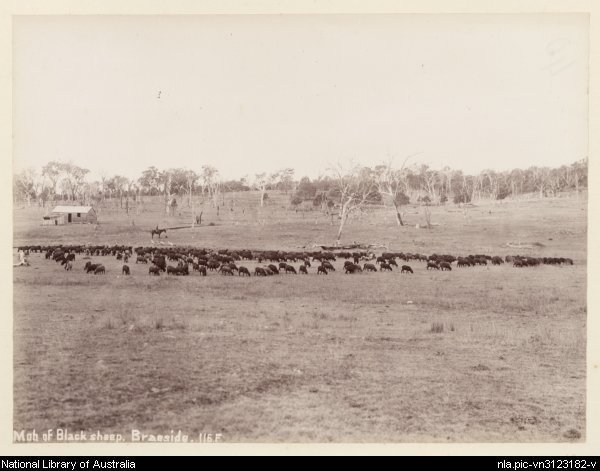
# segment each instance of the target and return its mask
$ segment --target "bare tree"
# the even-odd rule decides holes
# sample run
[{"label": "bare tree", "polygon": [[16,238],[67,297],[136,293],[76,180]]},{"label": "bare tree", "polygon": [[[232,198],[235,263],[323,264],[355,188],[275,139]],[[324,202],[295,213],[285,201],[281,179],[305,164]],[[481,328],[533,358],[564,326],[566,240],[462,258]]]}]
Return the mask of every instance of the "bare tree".
[{"label": "bare tree", "polygon": [[50,182],[50,186],[52,197],[53,198],[55,197],[57,188],[57,184],[60,178],[62,171],[62,163],[57,161],[49,161],[46,165],[42,167],[42,175],[46,177]]},{"label": "bare tree", "polygon": [[356,165],[352,166],[350,169],[346,169],[339,163],[335,168],[331,169],[331,174],[333,183],[333,187],[329,195],[339,201],[339,215],[340,223],[335,243],[339,243],[346,222],[350,214],[358,210],[362,210],[367,204],[374,201],[379,194],[377,191],[377,186],[370,169],[366,169]]},{"label": "bare tree", "polygon": [[48,185],[48,180],[42,175],[36,175],[34,182],[33,188],[35,195],[37,201],[40,206],[44,207],[46,206],[46,202],[50,195],[51,191],[50,187]]},{"label": "bare tree", "polygon": [[170,210],[172,201],[171,200],[171,192],[172,172],[166,170],[159,173],[158,179],[163,188],[163,192],[165,208],[165,215],[169,215]]},{"label": "bare tree", "polygon": [[37,176],[35,169],[31,168],[28,168],[17,174],[14,178],[15,191],[20,198],[24,198],[27,202],[27,205],[30,206],[32,197],[35,197],[35,187]]},{"label": "bare tree", "polygon": [[66,163],[62,163],[61,166],[63,177],[62,181],[63,187],[67,192],[72,200],[74,201],[78,195],[85,181],[85,177],[89,171],[88,169],[82,168],[70,162]]},{"label": "bare tree", "polygon": [[218,206],[218,200],[221,190],[221,181],[219,171],[213,166],[206,165],[202,167],[202,172],[200,176],[202,184],[202,194],[206,193],[210,202],[212,207]]},{"label": "bare tree", "polygon": [[277,178],[279,174],[269,174],[264,172],[259,174],[256,174],[253,183],[253,187],[259,191],[260,191],[260,207],[263,207],[266,193],[269,188]]},{"label": "bare tree", "polygon": [[98,181],[94,181],[86,185],[86,190],[89,196],[89,200],[97,206],[98,206],[102,199],[101,183]]},{"label": "bare tree", "polygon": [[452,194],[452,179],[454,171],[450,167],[446,166],[439,172],[442,182],[442,190],[445,196]]},{"label": "bare tree", "polygon": [[119,208],[123,210],[123,194],[126,190],[129,181],[125,176],[115,175],[110,179],[111,185],[118,194],[119,196]]},{"label": "bare tree", "polygon": [[437,190],[439,186],[440,182],[440,176],[436,170],[430,169],[427,165],[423,164],[419,168],[418,178],[419,178],[420,187],[421,191],[425,193],[429,197],[431,201],[437,201]]},{"label": "bare tree", "polygon": [[530,167],[529,171],[534,189],[537,191],[540,199],[543,198],[549,185],[548,184],[549,169],[544,167]]},{"label": "bare tree", "polygon": [[188,196],[188,205],[191,209],[192,215],[192,228],[195,227],[196,221],[194,191],[197,181],[201,177],[192,170],[187,170],[185,174],[186,176],[186,192]]},{"label": "bare tree", "polygon": [[130,197],[133,193],[135,200],[136,191],[137,193],[136,181],[132,179],[127,179],[126,186],[126,212],[128,216],[129,214],[130,205],[129,203]]},{"label": "bare tree", "polygon": [[292,189],[293,181],[295,170],[292,168],[286,168],[281,170],[277,173],[278,179],[278,187],[283,190],[287,196],[288,190]]},{"label": "bare tree", "polygon": [[404,225],[400,211],[400,207],[408,203],[410,199],[406,194],[408,190],[405,168],[409,156],[404,161],[399,169],[393,169],[393,162],[391,158],[386,164],[375,167],[375,173],[377,188],[380,194],[388,196],[391,200],[395,211],[397,224],[399,227]]},{"label": "bare tree", "polygon": [[427,205],[424,207],[425,227],[430,228],[432,224],[431,223],[431,213],[430,209]]},{"label": "bare tree", "polygon": [[489,193],[489,197],[494,200],[498,198],[497,197],[499,192],[499,176],[492,169],[482,170],[481,174],[481,180],[482,184],[487,181],[487,192]]},{"label": "bare tree", "polygon": [[480,199],[481,195],[481,187],[483,179],[482,175],[480,174],[472,177],[471,178],[472,187],[471,190],[472,190],[471,201],[474,201]]},{"label": "bare tree", "polygon": [[142,175],[138,179],[138,198],[141,204],[143,204],[142,195],[143,192],[150,196],[155,195],[160,193],[161,182],[160,181],[159,172],[157,168],[152,166],[142,172]]},{"label": "bare tree", "polygon": [[587,172],[588,165],[588,161],[587,157],[570,165],[571,169],[569,173],[570,179],[569,177],[570,183],[574,188],[576,192],[577,199],[579,199],[580,189],[580,185],[584,185],[587,186],[588,170]]},{"label": "bare tree", "polygon": [[524,178],[523,171],[519,169],[514,169],[509,173],[508,177],[512,198],[515,199],[523,192],[523,188]]}]

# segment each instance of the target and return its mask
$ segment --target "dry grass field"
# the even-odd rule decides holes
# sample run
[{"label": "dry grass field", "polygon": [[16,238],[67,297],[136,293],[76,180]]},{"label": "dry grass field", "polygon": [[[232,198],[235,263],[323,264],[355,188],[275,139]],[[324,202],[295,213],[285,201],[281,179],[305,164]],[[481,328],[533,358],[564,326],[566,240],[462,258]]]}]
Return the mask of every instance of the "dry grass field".
[{"label": "dry grass field", "polygon": [[[86,275],[82,269],[85,262],[79,255],[71,273],[37,253],[30,257],[31,267],[14,267],[14,429],[53,428],[121,433],[128,439],[132,429],[161,434],[181,430],[196,441],[199,433],[222,433],[226,442],[557,442],[586,440],[586,287],[587,201],[569,197],[480,205],[464,210],[453,205],[432,208],[432,229],[415,228],[424,222],[421,207],[406,207],[406,227],[397,228],[391,211],[377,210],[349,220],[341,242],[377,243],[391,250],[426,253],[554,256],[573,258],[574,266],[544,266],[518,269],[508,265],[457,269],[447,272],[427,271],[423,262],[410,262],[415,274],[381,273],[343,274],[343,258],[334,262],[337,272],[318,277],[314,264],[308,276],[281,275],[266,278],[192,274],[188,277],[149,277],[146,265],[131,263],[132,277],[120,276],[121,263],[113,257],[95,257],[108,268],[105,276]],[[225,210],[205,209],[202,227],[167,231],[168,243],[203,247],[298,250],[334,240],[337,229],[326,215],[309,211],[296,213],[286,209],[287,196],[272,195],[268,206],[258,211],[256,194],[225,196]],[[17,207],[14,216],[14,245],[68,243],[151,245],[149,228],[181,226],[190,219],[184,207],[181,217],[165,218],[157,201],[129,217],[115,210],[102,210],[99,225],[41,227],[41,211]],[[516,250],[505,246],[508,242],[533,244],[533,249]],[[253,269],[257,261],[239,263]],[[232,212],[229,198],[236,202]]]}]

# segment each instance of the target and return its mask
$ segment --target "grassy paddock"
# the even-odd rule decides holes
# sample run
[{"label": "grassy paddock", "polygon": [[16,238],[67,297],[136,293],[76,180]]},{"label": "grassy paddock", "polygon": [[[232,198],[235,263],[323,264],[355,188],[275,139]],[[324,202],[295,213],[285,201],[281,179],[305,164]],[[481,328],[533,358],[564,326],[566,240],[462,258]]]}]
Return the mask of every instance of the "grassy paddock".
[{"label": "grassy paddock", "polygon": [[[223,433],[225,441],[354,441],[358,442],[465,441],[566,441],[585,440],[586,250],[586,203],[570,197],[552,200],[480,205],[464,211],[452,205],[432,209],[432,222],[441,224],[430,229],[414,228],[424,222],[419,208],[406,208],[407,227],[397,229],[391,210],[376,210],[350,220],[341,242],[381,243],[393,250],[465,254],[477,253],[572,257],[575,266],[514,269],[510,266],[455,269],[451,272],[430,272],[420,262],[410,262],[416,274],[384,273],[343,275],[341,259],[335,263],[337,271],[325,277],[312,274],[249,279],[216,275],[169,278],[147,276],[148,266],[131,263],[132,277],[120,276],[120,263],[110,257],[94,257],[108,267],[106,276],[84,275],[82,258],[77,259],[72,273],[38,255],[31,256],[32,267],[14,269],[14,429],[48,428],[129,433],[132,427],[147,432]],[[258,211],[255,195],[235,195],[235,212],[206,208],[202,227],[167,232],[170,243],[215,247],[295,249],[315,243],[331,243],[337,230],[325,215],[286,211],[286,195],[272,195],[270,205]],[[15,211],[15,243],[127,243],[150,246],[149,228],[177,226],[189,216],[164,218],[158,202],[150,202],[132,218],[111,209],[100,212],[100,226],[39,227],[39,211],[23,208]],[[506,242],[539,243],[531,249],[516,251],[505,246]],[[252,270],[257,262],[241,262]]]}]

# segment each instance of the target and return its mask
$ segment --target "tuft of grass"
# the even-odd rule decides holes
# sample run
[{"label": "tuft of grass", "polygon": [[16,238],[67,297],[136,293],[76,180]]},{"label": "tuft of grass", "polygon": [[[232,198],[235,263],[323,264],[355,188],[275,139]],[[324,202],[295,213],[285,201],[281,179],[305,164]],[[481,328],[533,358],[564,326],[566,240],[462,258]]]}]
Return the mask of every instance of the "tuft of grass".
[{"label": "tuft of grass", "polygon": [[109,318],[105,323],[104,326],[106,329],[110,330],[114,329],[114,325],[112,319]]},{"label": "tuft of grass", "polygon": [[155,319],[154,326],[156,330],[160,330],[164,328],[164,322],[162,318]]},{"label": "tuft of grass", "polygon": [[440,322],[436,322],[432,323],[430,330],[431,333],[443,333],[444,329],[444,324]]}]

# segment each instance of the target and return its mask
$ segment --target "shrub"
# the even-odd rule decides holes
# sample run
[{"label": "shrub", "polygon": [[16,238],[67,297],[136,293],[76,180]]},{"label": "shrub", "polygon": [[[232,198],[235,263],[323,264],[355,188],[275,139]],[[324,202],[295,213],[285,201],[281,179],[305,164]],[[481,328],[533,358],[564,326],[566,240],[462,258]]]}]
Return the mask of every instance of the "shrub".
[{"label": "shrub", "polygon": [[297,193],[295,193],[291,195],[290,202],[293,207],[296,207],[302,203],[303,201]]},{"label": "shrub", "polygon": [[444,330],[444,324],[442,323],[441,323],[436,322],[432,323],[430,331],[432,333],[442,333]]},{"label": "shrub", "polygon": [[404,192],[400,192],[396,195],[395,199],[395,203],[397,206],[401,206],[406,205],[410,203],[410,198]]},{"label": "shrub", "polygon": [[468,192],[464,191],[462,191],[455,194],[454,197],[453,201],[455,204],[468,203],[471,201],[471,196]]},{"label": "shrub", "polygon": [[508,197],[510,193],[510,189],[509,191],[508,187],[503,187],[501,188],[500,188],[496,196],[497,201],[498,200],[502,200]]}]

